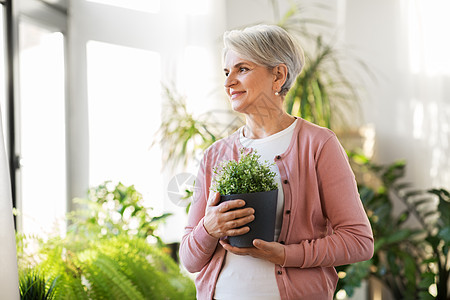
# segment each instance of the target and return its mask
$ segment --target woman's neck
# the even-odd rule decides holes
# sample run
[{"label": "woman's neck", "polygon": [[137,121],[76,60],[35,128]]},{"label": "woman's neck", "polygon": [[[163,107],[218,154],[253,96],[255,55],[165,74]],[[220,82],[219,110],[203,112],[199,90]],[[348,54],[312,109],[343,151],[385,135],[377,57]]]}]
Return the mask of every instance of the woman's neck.
[{"label": "woman's neck", "polygon": [[272,135],[285,129],[291,125],[295,120],[295,118],[283,111],[281,115],[277,116],[270,116],[260,114],[256,115],[246,115],[246,124],[243,130],[243,134],[246,138],[255,139],[260,139]]}]

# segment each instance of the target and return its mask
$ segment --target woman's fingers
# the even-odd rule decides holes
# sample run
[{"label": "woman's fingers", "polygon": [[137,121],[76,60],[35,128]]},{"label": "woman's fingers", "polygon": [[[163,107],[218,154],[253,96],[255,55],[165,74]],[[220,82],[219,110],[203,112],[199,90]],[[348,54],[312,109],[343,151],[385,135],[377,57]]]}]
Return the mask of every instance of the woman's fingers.
[{"label": "woman's fingers", "polygon": [[278,265],[283,265],[285,258],[285,251],[284,246],[277,242],[266,242],[262,240],[256,239],[253,242],[255,247],[242,248],[234,247],[229,244],[227,240],[221,240],[219,241],[222,246],[225,250],[229,251],[237,255],[249,255],[253,257],[264,259]]},{"label": "woman's fingers", "polygon": [[254,251],[255,248],[251,247],[247,247],[241,248],[232,246],[230,245],[228,240],[220,240],[219,242],[225,250],[229,251],[237,255],[251,255],[252,251]]},{"label": "woman's fingers", "polygon": [[243,209],[238,209],[230,211],[223,213],[222,217],[225,221],[237,219],[246,217],[254,214],[254,209],[252,208],[245,208]]},{"label": "woman's fingers", "polygon": [[250,215],[245,217],[237,219],[232,220],[227,222],[224,227],[226,228],[226,235],[228,236],[232,236],[241,235],[247,233],[251,229],[247,226],[243,227],[245,225],[253,221],[255,217],[253,216],[255,215]]},{"label": "woman's fingers", "polygon": [[250,231],[250,228],[247,226],[244,227],[231,229],[226,232],[226,236],[237,236],[242,235]]},{"label": "woman's fingers", "polygon": [[254,220],[254,218],[255,218],[253,214],[247,214],[242,217],[236,218],[227,218],[226,220],[225,227],[231,229],[241,227],[246,224]]},{"label": "woman's fingers", "polygon": [[233,209],[239,208],[245,206],[245,201],[244,201],[240,199],[236,199],[236,200],[225,201],[219,205],[219,212],[225,213],[226,212]]},{"label": "woman's fingers", "polygon": [[220,193],[216,192],[210,191],[209,198],[208,196],[207,206],[217,206],[219,204],[220,198]]},{"label": "woman's fingers", "polygon": [[245,201],[241,199],[227,201],[219,204],[220,200],[220,193],[210,193],[208,201],[207,208],[203,225],[208,233],[209,234],[214,237],[219,238],[226,236],[232,236],[241,235],[247,233],[250,229],[244,225],[254,220],[254,208],[241,208],[245,205]]}]

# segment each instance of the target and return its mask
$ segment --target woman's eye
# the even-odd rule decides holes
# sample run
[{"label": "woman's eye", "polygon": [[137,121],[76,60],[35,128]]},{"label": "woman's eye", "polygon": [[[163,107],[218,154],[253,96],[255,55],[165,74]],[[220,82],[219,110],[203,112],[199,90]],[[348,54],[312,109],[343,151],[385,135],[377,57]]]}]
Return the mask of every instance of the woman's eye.
[{"label": "woman's eye", "polygon": [[248,71],[248,68],[242,67],[239,69],[241,73],[242,72]]},{"label": "woman's eye", "polygon": [[230,72],[225,72],[225,76],[228,77],[229,73]]}]

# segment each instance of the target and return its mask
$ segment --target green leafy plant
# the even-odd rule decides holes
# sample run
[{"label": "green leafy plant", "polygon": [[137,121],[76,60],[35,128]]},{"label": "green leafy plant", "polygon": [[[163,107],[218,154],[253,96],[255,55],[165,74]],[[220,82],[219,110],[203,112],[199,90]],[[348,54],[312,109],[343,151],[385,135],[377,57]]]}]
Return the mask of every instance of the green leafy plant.
[{"label": "green leafy plant", "polygon": [[[344,289],[348,295],[352,295],[355,287],[359,286],[362,280],[375,277],[389,290],[395,299],[448,299],[449,257],[449,236],[450,220],[449,216],[450,206],[449,192],[444,189],[433,189],[426,191],[411,188],[409,184],[402,181],[405,171],[406,165],[404,161],[400,161],[387,165],[381,165],[375,164],[362,155],[350,152],[350,157],[358,180],[359,191],[373,230],[375,242],[374,257],[369,261],[336,268],[341,276],[337,290]],[[393,203],[399,201],[404,203],[403,210],[397,214],[393,214]],[[406,221],[411,221],[415,226],[407,225]]]},{"label": "green leafy plant", "polygon": [[71,228],[63,238],[58,235],[52,236],[45,240],[34,236],[16,235],[18,261],[19,269],[24,272],[30,269],[53,279],[54,299],[195,299],[195,287],[191,279],[181,272],[180,268],[168,254],[158,236],[159,243],[148,240],[146,234],[155,237],[158,224],[166,215],[154,217],[150,216],[148,207],[143,206],[141,194],[137,192],[133,186],[115,185],[107,182],[90,190],[90,197],[84,201],[81,210],[70,214]]},{"label": "green leafy plant", "polygon": [[[404,204],[408,213],[414,216],[424,233],[419,241],[415,249],[416,261],[419,271],[417,278],[419,292],[418,299],[449,299],[450,295],[449,283],[450,267],[450,256],[449,252],[450,244],[450,192],[444,189],[432,189],[425,191],[415,189],[410,187],[409,184],[402,183],[395,186],[395,194]],[[429,289],[433,286],[433,292]]]},{"label": "green leafy plant", "polygon": [[151,214],[152,209],[144,205],[144,200],[142,194],[137,191],[133,185],[126,186],[120,182],[116,184],[107,181],[97,186],[89,189],[88,195],[88,199],[73,199],[79,204],[80,209],[69,214],[68,217],[71,222],[69,230],[78,233],[84,232],[84,234],[94,235],[95,237],[113,235],[125,232],[132,235],[144,238],[152,236],[158,240],[162,246],[163,244],[159,237],[153,233],[159,224],[172,214],[166,213],[156,216]]},{"label": "green leafy plant", "polygon": [[[449,255],[450,241],[450,191],[443,189],[432,189],[427,192],[438,196],[438,206],[437,208],[439,216],[431,230],[427,231],[427,236],[425,240],[433,249],[433,254],[423,261],[424,264],[428,262],[432,265],[428,268],[428,274],[423,274],[421,283],[427,282],[428,279],[435,280],[437,287],[437,299],[448,299],[450,290],[448,283],[450,276],[450,259]],[[423,213],[421,218],[425,219],[429,212],[421,210]],[[418,207],[415,211],[420,211]]]},{"label": "green leafy plant", "polygon": [[[371,72],[362,61],[352,57],[328,41],[324,33],[314,34],[307,28],[319,26],[323,29],[330,28],[329,24],[318,19],[313,19],[303,16],[306,8],[300,4],[293,4],[283,17],[277,24],[296,37],[302,44],[305,54],[305,64],[301,74],[297,78],[292,88],[286,96],[284,103],[287,112],[322,126],[335,129],[341,129],[345,126],[352,125],[360,125],[354,121],[358,119],[358,104],[361,97],[359,79],[362,74],[372,76]],[[321,11],[326,10],[327,7],[315,5],[314,9]]]},{"label": "green leafy plant", "polygon": [[162,149],[164,166],[170,167],[174,167],[178,165],[186,166],[189,162],[194,160],[197,153],[204,150],[217,140],[227,136],[229,132],[235,131],[243,122],[229,110],[218,110],[196,115],[189,111],[186,101],[186,97],[178,93],[175,88],[171,88],[164,86],[163,88],[166,101],[163,107],[163,118],[152,145],[159,144]]},{"label": "green leafy plant", "polygon": [[58,278],[54,278],[53,280],[47,279],[37,271],[32,269],[27,269],[22,271],[19,277],[19,282],[20,298],[23,300],[50,300],[55,298],[55,286]]},{"label": "green leafy plant", "polygon": [[[44,243],[40,242],[39,252],[32,254],[40,262],[33,265],[33,269],[45,274],[52,278],[57,278],[53,283],[54,299],[195,299],[195,288],[191,279],[181,273],[179,266],[160,248],[149,243],[144,239],[122,233],[112,237],[104,237],[93,239],[71,234],[64,238],[54,237]],[[22,263],[26,261],[19,260],[19,266],[23,267]]]},{"label": "green leafy plant", "polygon": [[244,153],[244,149],[240,150],[241,155],[239,161],[231,160],[222,162],[214,170],[213,191],[218,192],[222,195],[238,194],[259,192],[270,191],[278,188],[274,178],[276,174],[270,170],[270,164],[266,161],[264,164],[259,162],[260,155],[258,155],[255,151],[248,153]]},{"label": "green leafy plant", "polygon": [[369,261],[338,267],[338,271],[346,275],[339,281],[337,290],[344,289],[348,295],[352,295],[355,287],[359,286],[362,280],[371,276],[379,279],[393,294],[396,299],[405,299],[409,293],[415,293],[415,280],[414,275],[417,271],[410,245],[414,239],[421,231],[403,226],[410,215],[405,212],[398,215],[393,215],[393,204],[395,200],[392,193],[393,186],[404,174],[405,164],[402,160],[386,166],[376,165],[362,155],[350,153],[351,162],[358,179],[358,189],[372,228],[375,242],[373,258]]}]

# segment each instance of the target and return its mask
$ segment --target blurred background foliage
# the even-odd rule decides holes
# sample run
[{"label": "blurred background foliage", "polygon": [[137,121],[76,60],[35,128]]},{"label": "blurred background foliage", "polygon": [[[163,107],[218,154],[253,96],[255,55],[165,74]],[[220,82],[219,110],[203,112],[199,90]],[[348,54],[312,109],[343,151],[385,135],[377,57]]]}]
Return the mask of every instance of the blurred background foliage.
[{"label": "blurred background foliage", "polygon": [[19,266],[22,298],[29,299],[195,299],[195,288],[192,279],[182,273],[178,264],[169,256],[168,249],[156,234],[158,225],[169,215],[152,216],[150,208],[144,206],[141,194],[132,186],[126,186],[121,183],[115,185],[110,182],[106,182],[89,190],[89,198],[79,202],[83,204],[81,209],[70,214],[71,225],[65,236],[55,235],[45,239],[17,234],[18,262]]},{"label": "blurred background foliage", "polygon": [[126,186],[120,182],[116,184],[108,181],[88,190],[88,199],[74,199],[80,208],[67,216],[70,222],[68,229],[69,232],[75,234],[92,235],[92,238],[107,236],[113,236],[124,233],[141,238],[147,239],[151,237],[157,241],[159,245],[163,245],[162,241],[155,231],[160,223],[172,214],[167,213],[155,216],[151,214],[153,209],[145,206],[143,196],[136,190],[134,186]]},{"label": "blurred background foliage", "polygon": [[[449,260],[450,232],[450,193],[444,189],[431,189],[426,191],[415,189],[404,181],[406,165],[405,161],[398,161],[388,165],[382,165],[376,164],[363,155],[352,152],[348,153],[357,178],[360,195],[371,224],[375,240],[375,248],[374,255],[371,260],[346,266],[341,266],[336,268],[340,276],[337,291],[344,289],[349,296],[353,295],[355,287],[360,286],[361,282],[370,278],[376,278],[389,290],[394,299],[448,299]],[[400,203],[401,207],[397,213],[394,208],[395,203]]]},{"label": "blurred background foliage", "polygon": [[350,55],[348,49],[339,45],[335,38],[327,36],[326,32],[333,31],[330,24],[323,20],[305,17],[305,11],[314,9],[319,13],[326,13],[330,8],[325,5],[317,4],[306,7],[303,3],[299,2],[293,4],[277,24],[297,38],[304,49],[305,57],[305,64],[301,74],[297,78],[293,86],[285,98],[285,108],[288,113],[325,127],[340,131],[361,125],[362,119],[359,105],[364,89],[359,75],[363,74],[375,81],[375,76],[363,61]]}]

